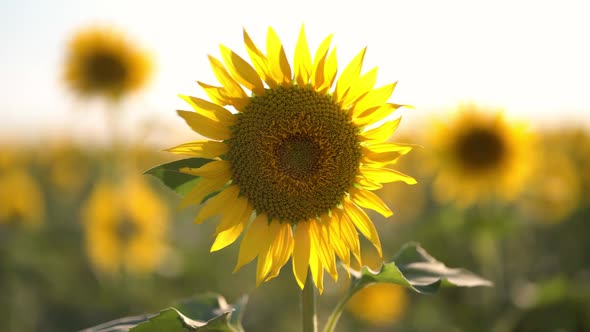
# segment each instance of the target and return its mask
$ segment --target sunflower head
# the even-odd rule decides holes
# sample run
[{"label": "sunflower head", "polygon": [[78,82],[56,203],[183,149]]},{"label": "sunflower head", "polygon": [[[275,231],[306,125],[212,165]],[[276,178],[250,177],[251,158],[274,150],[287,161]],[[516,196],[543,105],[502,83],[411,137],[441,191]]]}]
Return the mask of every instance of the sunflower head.
[{"label": "sunflower head", "polygon": [[258,257],[257,281],[262,282],[277,276],[283,265],[292,257],[293,269],[298,284],[303,288],[309,270],[317,287],[322,291],[324,269],[336,280],[336,257],[350,267],[351,256],[360,261],[359,230],[381,252],[380,240],[373,224],[361,207],[375,210],[388,218],[393,213],[372,191],[381,188],[383,183],[402,181],[413,184],[415,179],[390,168],[398,158],[411,150],[410,146],[386,142],[398,126],[399,119],[381,122],[400,106],[388,102],[396,83],[375,88],[376,68],[361,75],[365,48],[347,65],[337,79],[336,50],[330,49],[331,35],[323,41],[312,59],[303,28],[296,43],[293,67],[289,63],[283,45],[273,29],[269,27],[266,43],[266,53],[262,52],[244,30],[244,42],[252,64],[225,46],[220,46],[222,60],[209,56],[211,66],[221,86],[199,83],[211,100],[181,95],[195,111],[178,111],[180,115],[194,131],[209,139],[182,144],[168,151],[206,159],[202,168],[181,168],[180,172],[202,178],[185,197],[181,205],[199,204],[212,193],[195,220],[200,222],[214,215],[222,215],[211,251],[222,249],[231,244],[244,232],[236,269]]},{"label": "sunflower head", "polygon": [[515,125],[508,123],[499,112],[487,112],[472,105],[464,105],[459,108],[459,113],[447,123],[438,123],[428,140],[434,151],[432,163],[439,171],[434,183],[435,195],[438,199],[445,201],[454,200],[461,205],[467,205],[478,200],[494,197],[505,199],[513,198],[522,189],[531,169],[531,138],[522,124]]},{"label": "sunflower head", "polygon": [[69,42],[66,55],[64,73],[64,80],[71,89],[82,96],[100,96],[112,99],[117,99],[144,86],[150,76],[152,69],[151,62],[146,52],[137,48],[120,33],[111,28],[105,27],[91,27],[80,31]]}]

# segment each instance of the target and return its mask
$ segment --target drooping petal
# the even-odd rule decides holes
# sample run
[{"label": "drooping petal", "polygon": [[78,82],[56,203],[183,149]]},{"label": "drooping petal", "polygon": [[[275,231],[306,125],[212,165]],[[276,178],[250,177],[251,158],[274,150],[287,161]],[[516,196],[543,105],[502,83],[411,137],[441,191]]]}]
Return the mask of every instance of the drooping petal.
[{"label": "drooping petal", "polygon": [[311,62],[311,57],[303,25],[302,25],[298,39],[295,49],[294,64],[295,76],[295,80],[298,86],[304,87],[308,84],[310,77],[312,65]]},{"label": "drooping petal", "polygon": [[377,142],[381,142],[385,141],[390,138],[398,127],[401,121],[401,117],[391,121],[388,121],[377,127],[364,132],[359,135],[359,139],[365,141],[370,142],[374,141]]},{"label": "drooping petal", "polygon": [[[263,247],[260,252],[258,257],[257,266],[256,280],[257,286],[266,279],[267,275],[270,273],[273,266],[272,240],[267,247]],[[276,221],[271,221],[268,231],[271,238],[274,239],[277,237],[280,231],[280,223]]]},{"label": "drooping petal", "polygon": [[258,96],[264,95],[265,92],[263,83],[260,77],[254,68],[242,58],[230,49],[220,44],[220,49],[224,63],[233,77],[237,81]]},{"label": "drooping petal", "polygon": [[270,66],[271,72],[275,80],[283,85],[287,86],[291,84],[291,76],[292,78],[291,70],[284,48],[278,36],[272,27],[269,27],[267,34],[267,53],[268,61]]},{"label": "drooping petal", "polygon": [[309,267],[315,284],[318,290],[319,294],[323,294],[324,286],[323,282],[324,270],[322,264],[319,257],[312,250],[310,253]]},{"label": "drooping petal", "polygon": [[371,209],[379,213],[385,217],[389,217],[394,214],[385,203],[374,193],[370,191],[356,188],[352,188],[350,191],[352,201],[357,204],[365,208]]},{"label": "drooping petal", "polygon": [[179,171],[186,174],[197,176],[201,176],[205,178],[227,177],[225,178],[231,177],[231,165],[229,161],[223,160],[217,160],[208,163],[200,167],[196,168],[183,167]]},{"label": "drooping petal", "polygon": [[231,112],[219,105],[202,99],[190,96],[179,95],[181,98],[191,105],[196,112],[212,120],[216,120],[224,125],[229,126],[235,124],[236,118]]},{"label": "drooping petal", "polygon": [[258,73],[271,89],[275,89],[278,85],[277,81],[274,79],[267,59],[265,55],[258,49],[244,28],[243,33],[243,37],[246,48],[254,66],[254,67]]},{"label": "drooping petal", "polygon": [[309,224],[307,221],[296,224],[294,236],[294,245],[292,262],[293,272],[296,280],[300,288],[303,289],[306,281],[310,258],[310,245]]},{"label": "drooping petal", "polygon": [[271,245],[271,250],[273,258],[273,265],[270,272],[265,281],[267,281],[277,276],[282,268],[288,261],[292,254],[294,245],[292,229],[291,225],[288,223],[281,224],[279,233]]},{"label": "drooping petal", "polygon": [[234,270],[234,272],[250,262],[260,253],[263,248],[267,248],[273,239],[268,235],[270,234],[269,230],[268,217],[264,214],[260,214],[255,218],[246,232],[241,242],[239,251],[238,260]]},{"label": "drooping petal", "polygon": [[336,87],[334,93],[334,99],[337,103],[341,102],[344,95],[358,77],[360,73],[363,61],[367,49],[365,46],[346,67],[342,72],[336,84]]},{"label": "drooping petal", "polygon": [[363,176],[368,180],[373,182],[384,183],[389,183],[393,182],[402,181],[408,184],[412,185],[417,183],[415,179],[410,176],[400,172],[392,169],[382,168],[374,168],[366,166],[360,166],[359,168]]},{"label": "drooping petal", "polygon": [[354,105],[352,109],[352,117],[363,117],[363,112],[370,109],[381,106],[386,103],[391,96],[394,90],[397,83],[396,82],[370,91],[366,94],[358,101]]},{"label": "drooping petal", "polygon": [[182,144],[165,150],[165,151],[177,154],[190,155],[195,157],[208,158],[215,158],[221,156],[229,151],[229,146],[223,142],[211,141],[196,141]]},{"label": "drooping petal", "polygon": [[223,216],[216,230],[216,238],[210,250],[212,252],[217,251],[226,247],[233,243],[241,234],[246,227],[250,219],[250,217],[253,211],[245,198],[238,198],[237,202],[231,210],[231,212],[226,212]]},{"label": "drooping petal", "polygon": [[210,119],[202,115],[195,112],[185,111],[178,110],[177,112],[179,116],[183,118],[188,125],[196,132],[206,137],[217,140],[223,140],[227,139],[231,137],[231,132],[229,128],[218,121]]},{"label": "drooping petal", "polygon": [[342,212],[339,218],[340,222],[341,233],[341,238],[353,254],[353,255],[359,264],[361,263],[360,243],[357,232],[349,216],[346,213]]},{"label": "drooping petal", "polygon": [[382,252],[380,239],[378,234],[372,222],[365,212],[354,203],[345,198],[343,204],[345,212],[356,227],[374,246],[377,250],[380,257],[382,257]]},{"label": "drooping petal", "polygon": [[195,223],[199,224],[212,216],[219,214],[225,211],[226,207],[230,203],[235,201],[238,197],[239,189],[237,185],[231,185],[221,192],[204,203],[200,210],[195,218]]},{"label": "drooping petal", "polygon": [[227,230],[232,228],[242,222],[245,215],[250,216],[253,210],[246,199],[243,197],[238,197],[232,202],[227,202],[232,208],[224,212],[219,223],[216,228],[214,235],[217,235]]},{"label": "drooping petal", "polygon": [[183,199],[180,204],[181,208],[185,207],[189,205],[193,205],[200,204],[205,197],[211,193],[216,191],[222,188],[230,179],[230,177],[218,177],[214,178],[201,178],[199,181],[189,193],[185,195]]},{"label": "drooping petal", "polygon": [[321,228],[322,226],[315,220],[309,221],[310,225],[311,251],[309,256],[315,256],[319,258],[321,264],[329,273],[337,281],[337,272],[336,270],[334,253],[329,245],[329,241],[324,238],[324,233]]}]

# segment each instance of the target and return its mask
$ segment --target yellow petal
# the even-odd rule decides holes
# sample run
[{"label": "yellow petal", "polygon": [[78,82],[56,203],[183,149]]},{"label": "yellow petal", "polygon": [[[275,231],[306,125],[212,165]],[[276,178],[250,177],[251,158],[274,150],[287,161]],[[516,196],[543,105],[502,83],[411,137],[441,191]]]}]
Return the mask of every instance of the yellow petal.
[{"label": "yellow petal", "polygon": [[309,82],[312,65],[311,62],[311,57],[306,37],[304,30],[304,26],[302,25],[296,46],[295,51],[294,62],[295,78],[297,85],[301,87],[305,87]]},{"label": "yellow petal", "polygon": [[250,37],[244,28],[243,33],[244,42],[249,55],[256,70],[260,76],[268,85],[272,89],[277,88],[278,84],[272,75],[267,59],[264,55],[256,46],[253,42]]},{"label": "yellow petal", "polygon": [[334,93],[334,100],[338,103],[340,103],[345,94],[358,77],[360,73],[363,61],[366,51],[366,47],[360,51],[346,67],[343,71],[338,80],[336,86]]},{"label": "yellow petal", "polygon": [[224,63],[229,70],[231,74],[237,81],[255,94],[260,96],[265,94],[264,86],[260,77],[254,68],[242,58],[227,47],[220,45],[220,49]]},{"label": "yellow petal", "polygon": [[366,131],[360,134],[359,138],[364,141],[376,141],[380,142],[385,141],[390,138],[398,127],[401,121],[401,117],[394,120],[386,122],[379,126],[375,128]]},{"label": "yellow petal", "polygon": [[311,83],[313,87],[317,90],[320,88],[324,81],[324,66],[325,60],[327,56],[330,45],[331,40],[333,35],[328,35],[320,45],[316,52],[313,64],[311,76]]},{"label": "yellow petal", "polygon": [[346,213],[342,212],[339,218],[340,222],[341,233],[341,238],[353,254],[356,260],[359,264],[361,263],[360,244],[359,238],[355,228],[350,218]]},{"label": "yellow petal", "polygon": [[371,209],[379,213],[385,217],[389,217],[394,214],[385,203],[374,193],[370,191],[365,190],[356,188],[352,188],[350,191],[352,201],[361,206],[365,208]]},{"label": "yellow petal", "polygon": [[293,272],[296,280],[300,288],[303,289],[306,281],[309,264],[310,254],[310,247],[309,222],[301,222],[296,225],[294,237],[294,245],[292,262]]},{"label": "yellow petal", "polygon": [[318,256],[311,252],[310,255],[310,261],[309,261],[312,277],[316,286],[318,290],[319,294],[322,294],[324,289],[323,278],[324,272],[323,267]]},{"label": "yellow petal", "polygon": [[322,84],[318,90],[322,93],[328,90],[332,85],[335,79],[337,72],[337,59],[336,50],[335,48],[326,59],[324,65],[324,80]]},{"label": "yellow petal", "polygon": [[181,98],[191,105],[196,112],[212,120],[216,120],[226,126],[230,126],[235,124],[236,118],[232,113],[223,107],[217,104],[198,98],[190,96],[179,95]]},{"label": "yellow petal", "polygon": [[258,255],[263,248],[267,248],[271,242],[269,229],[268,218],[265,214],[260,214],[255,218],[246,232],[241,242],[237,263],[234,269],[234,272],[250,262]]},{"label": "yellow petal", "polygon": [[280,229],[279,234],[278,234],[270,248],[271,248],[273,264],[271,271],[265,280],[265,282],[279,275],[280,270],[287,262],[291,256],[293,249],[294,243],[293,239],[292,228],[289,223],[282,223]]},{"label": "yellow petal", "polygon": [[[217,251],[226,247],[235,242],[235,241],[241,234],[250,220],[252,209],[247,204],[243,204],[247,207],[244,209],[241,204],[235,208],[236,212],[235,213],[225,212],[224,217],[218,226],[217,237],[210,250],[212,252]],[[225,220],[231,220],[232,226],[226,228],[220,229]],[[240,200],[245,201],[245,198]]]},{"label": "yellow petal", "polygon": [[329,245],[329,241],[324,237],[324,233],[321,228],[322,226],[316,220],[312,220],[308,222],[310,225],[310,229],[311,247],[310,256],[315,256],[319,258],[322,265],[336,281],[337,279],[337,273],[335,263],[335,258],[334,253],[332,249]]},{"label": "yellow petal", "polygon": [[203,89],[210,99],[215,103],[222,106],[227,105],[233,105],[231,100],[225,92],[223,87],[219,87],[210,85],[199,81],[197,82]]},{"label": "yellow petal", "polygon": [[380,143],[367,146],[363,146],[361,149],[363,158],[373,163],[378,163],[383,165],[388,164],[392,164],[396,162],[399,157],[406,154],[412,150],[412,146],[408,145],[403,145],[392,143]]},{"label": "yellow petal", "polygon": [[232,185],[227,188],[215,196],[210,199],[202,206],[197,215],[194,222],[198,224],[211,217],[211,216],[219,214],[225,210],[229,204],[235,201],[239,193],[239,189],[237,185]]},{"label": "yellow petal", "polygon": [[377,67],[375,67],[354,81],[342,99],[341,106],[345,109],[349,107],[359,99],[372,90],[374,86],[376,81],[377,71]]},{"label": "yellow petal", "polygon": [[372,222],[369,218],[364,211],[355,204],[346,198],[343,203],[344,209],[344,213],[347,214],[356,227],[374,246],[377,250],[380,257],[382,257],[382,251],[379,236]]},{"label": "yellow petal", "polygon": [[362,176],[358,176],[356,177],[355,178],[355,183],[359,185],[363,188],[369,190],[377,190],[382,188],[383,186],[381,183],[368,180],[366,177]]},{"label": "yellow petal", "polygon": [[[273,258],[271,249],[272,245],[272,241],[267,247],[263,247],[260,252],[258,257],[257,268],[257,285],[264,281],[270,272],[273,265]],[[270,221],[268,232],[270,238],[275,239],[278,235],[280,231],[280,223],[276,221]]]},{"label": "yellow petal", "polygon": [[165,151],[177,154],[181,154],[204,158],[215,158],[225,154],[229,151],[229,146],[223,142],[211,141],[196,141],[182,144],[165,150]]},{"label": "yellow petal", "polygon": [[363,176],[368,180],[372,182],[384,183],[388,183],[400,181],[404,182],[411,185],[417,183],[415,179],[410,176],[400,172],[392,169],[382,168],[374,168],[366,166],[360,166],[359,168]]},{"label": "yellow petal", "polygon": [[386,103],[391,96],[394,90],[397,82],[369,91],[366,95],[365,95],[353,106],[352,111],[352,117],[363,117],[363,113],[368,110],[377,107],[379,107]]},{"label": "yellow petal", "polygon": [[366,110],[360,115],[357,117],[352,119],[353,123],[358,126],[362,127],[382,120],[394,112],[399,108],[407,105],[401,105],[390,103],[388,103],[381,106],[377,106]]},{"label": "yellow petal", "polygon": [[223,160],[216,160],[208,163],[200,167],[196,168],[183,167],[179,171],[186,174],[197,176],[201,176],[206,178],[225,177],[231,177],[231,165],[229,161]]},{"label": "yellow petal", "polygon": [[336,254],[344,264],[345,266],[350,267],[350,254],[349,249],[345,243],[341,238],[342,233],[339,218],[337,213],[333,213],[329,220],[327,224],[328,229],[330,245],[332,246]]},{"label": "yellow petal", "polygon": [[210,63],[211,67],[216,77],[223,87],[225,92],[227,96],[234,98],[246,98],[247,96],[240,85],[235,81],[227,71],[221,62],[217,59],[210,55],[208,56]]},{"label": "yellow petal", "polygon": [[185,207],[189,205],[196,205],[200,204],[205,197],[211,193],[220,189],[231,179],[228,177],[217,177],[215,178],[201,178],[199,181],[189,193],[185,195],[183,199],[180,204],[181,208]]},{"label": "yellow petal", "polygon": [[245,215],[250,216],[253,210],[246,199],[242,197],[237,197],[234,202],[228,201],[226,206],[231,206],[231,209],[227,209],[223,212],[222,217],[219,223],[216,228],[214,235],[217,235],[227,230],[232,228],[237,225],[243,221]]},{"label": "yellow petal", "polygon": [[282,44],[278,36],[272,27],[269,27],[267,34],[267,52],[268,62],[270,66],[271,72],[275,80],[283,85],[287,86],[291,84],[291,69]]},{"label": "yellow petal", "polygon": [[179,116],[183,118],[188,125],[196,132],[206,137],[217,140],[223,140],[227,139],[231,137],[231,132],[229,128],[218,121],[212,120],[206,117],[195,112],[185,111],[181,111],[177,111]]}]

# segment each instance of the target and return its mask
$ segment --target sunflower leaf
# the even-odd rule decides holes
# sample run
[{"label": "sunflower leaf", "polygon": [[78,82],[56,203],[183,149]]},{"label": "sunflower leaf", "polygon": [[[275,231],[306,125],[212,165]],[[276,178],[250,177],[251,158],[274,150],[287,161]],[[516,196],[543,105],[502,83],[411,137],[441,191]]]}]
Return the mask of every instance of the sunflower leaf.
[{"label": "sunflower leaf", "polygon": [[243,297],[236,305],[229,305],[223,297],[217,294],[211,293],[208,293],[196,296],[187,301],[182,302],[173,307],[163,310],[159,313],[154,315],[147,315],[124,318],[105,323],[82,331],[83,332],[150,332],[159,331],[182,332],[192,331],[199,332],[243,332],[244,330],[241,324],[241,320],[245,306],[247,301],[247,297]]},{"label": "sunflower leaf", "polygon": [[433,257],[417,243],[408,243],[402,247],[392,262],[383,264],[381,271],[373,271],[365,266],[361,268],[361,271],[353,271],[355,275],[359,278],[356,288],[358,290],[371,283],[382,282],[397,284],[411,289],[419,293],[426,294],[432,294],[438,291],[442,287],[464,287],[493,286],[492,282],[482,278],[467,270],[458,268],[450,268]]},{"label": "sunflower leaf", "polygon": [[196,168],[200,167],[212,161],[211,159],[197,158],[188,158],[156,166],[146,171],[144,174],[148,174],[153,176],[160,180],[162,183],[182,196],[186,195],[199,181],[200,177],[179,172],[182,167]]}]

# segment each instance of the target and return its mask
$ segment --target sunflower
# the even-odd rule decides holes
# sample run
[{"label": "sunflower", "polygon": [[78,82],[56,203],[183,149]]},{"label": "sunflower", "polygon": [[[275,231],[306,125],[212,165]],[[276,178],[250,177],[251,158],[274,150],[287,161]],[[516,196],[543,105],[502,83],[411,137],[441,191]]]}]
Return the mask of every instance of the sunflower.
[{"label": "sunflower", "polygon": [[116,100],[128,93],[143,87],[151,74],[152,68],[150,60],[145,52],[137,48],[121,34],[109,27],[90,27],[78,32],[69,43],[65,62],[64,79],[70,88],[82,96],[102,96]]},{"label": "sunflower", "polygon": [[527,133],[525,126],[521,124],[509,124],[504,118],[501,113],[485,112],[472,105],[464,105],[459,108],[459,114],[447,124],[438,123],[432,131],[428,142],[434,151],[432,163],[438,170],[438,174],[433,184],[435,198],[440,201],[453,201],[462,206],[466,206],[478,201],[494,198],[506,200],[511,200],[522,190],[527,179],[531,172],[532,149],[531,144],[531,137]]},{"label": "sunflower", "polygon": [[[291,257],[294,275],[299,287],[304,288],[309,269],[316,286],[322,293],[324,269],[337,280],[336,256],[348,267],[352,256],[360,262],[358,229],[382,253],[379,236],[372,222],[362,208],[372,209],[387,217],[393,213],[372,191],[381,188],[383,183],[398,181],[414,184],[414,179],[388,167],[410,150],[409,146],[385,142],[397,128],[399,119],[375,125],[401,106],[387,102],[395,87],[395,83],[374,89],[377,70],[373,69],[361,75],[361,67],[366,49],[359,52],[336,80],[337,64],[335,49],[330,52],[331,35],[324,39],[312,59],[302,26],[295,49],[293,69],[289,63],[283,46],[273,28],[267,30],[266,54],[260,51],[244,29],[243,37],[252,65],[224,45],[220,46],[222,61],[209,55],[211,67],[221,87],[198,82],[212,101],[181,95],[196,111],[177,111],[192,129],[210,140],[190,142],[171,148],[170,152],[215,159],[199,168],[181,168],[181,172],[203,178],[184,198],[181,205],[199,204],[211,193],[220,192],[205,202],[194,221],[200,223],[214,215],[222,214],[211,251],[217,251],[233,243],[243,233],[236,270],[258,257],[256,274],[257,284],[275,277]],[[223,106],[232,106],[237,112],[232,112]],[[251,91],[249,96],[244,89]]]},{"label": "sunflower", "polygon": [[165,236],[167,225],[167,208],[150,188],[143,178],[136,176],[128,176],[120,185],[104,180],[97,184],[84,208],[83,217],[85,225],[87,252],[93,266],[100,272],[111,275],[116,275],[122,268],[134,274],[148,273],[154,270],[162,260],[166,251]]},{"label": "sunflower", "polygon": [[13,148],[0,147],[0,224],[18,221],[28,226],[37,227],[42,223],[45,207],[43,192],[35,178],[26,169],[26,158],[24,157]]}]

